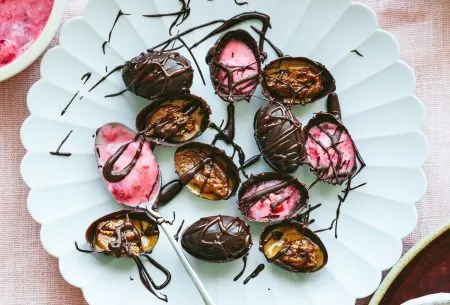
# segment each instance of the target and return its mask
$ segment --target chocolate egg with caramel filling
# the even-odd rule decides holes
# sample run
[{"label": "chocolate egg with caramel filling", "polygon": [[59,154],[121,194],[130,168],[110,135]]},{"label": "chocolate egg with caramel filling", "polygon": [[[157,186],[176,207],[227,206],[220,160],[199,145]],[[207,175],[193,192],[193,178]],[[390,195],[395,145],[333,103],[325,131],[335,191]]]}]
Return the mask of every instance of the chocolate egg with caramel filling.
[{"label": "chocolate egg with caramel filling", "polygon": [[249,226],[242,220],[236,217],[218,215],[202,218],[184,231],[181,240],[181,244],[184,250],[196,258],[210,262],[219,263],[229,262],[240,258],[248,253],[252,245],[252,240]]},{"label": "chocolate egg with caramel filling", "polygon": [[237,167],[232,160],[226,155],[224,151],[213,146],[196,142],[191,142],[180,147],[176,150],[174,158],[175,168],[182,184],[186,185],[189,190],[196,195],[202,198],[210,200],[224,200],[228,199],[234,195],[239,187],[240,181],[239,172]]},{"label": "chocolate egg with caramel filling", "polygon": [[263,155],[265,160],[274,170],[282,172],[291,173],[295,172],[305,159],[304,141],[303,136],[301,123],[295,117],[291,110],[279,102],[274,101],[266,104],[255,114],[254,125],[255,138],[259,148]]},{"label": "chocolate egg with caramel filling", "polygon": [[246,31],[239,29],[225,33],[209,51],[206,58],[206,61],[210,68],[211,79],[217,95],[225,101],[232,103],[243,100],[249,100],[256,89],[260,81],[261,69],[261,54],[255,39]]},{"label": "chocolate egg with caramel filling", "polygon": [[355,174],[358,168],[358,163],[359,154],[350,134],[342,122],[333,115],[328,113],[317,113],[304,128],[305,140],[306,138],[305,146],[307,155],[307,159],[311,169],[321,181],[336,185],[340,185]]},{"label": "chocolate egg with caramel filling", "polygon": [[206,101],[199,97],[191,94],[183,94],[168,100],[163,100],[150,104],[139,113],[136,119],[136,128],[149,140],[158,144],[170,146],[177,146],[193,140],[198,137],[208,128],[210,121],[211,110]]},{"label": "chocolate egg with caramel filling", "polygon": [[285,221],[281,223],[267,226],[263,231],[261,235],[259,248],[269,262],[273,263],[288,271],[298,273],[309,273],[318,271],[326,265],[328,258],[328,254],[326,249],[319,237],[302,223],[295,221]]},{"label": "chocolate egg with caramel filling", "polygon": [[137,257],[145,253],[150,253],[158,241],[159,235],[159,230],[155,221],[150,218],[143,212],[139,212],[126,210],[122,210],[105,216],[93,222],[86,231],[86,239],[90,245],[93,251],[118,257],[124,256]]},{"label": "chocolate egg with caramel filling", "polygon": [[329,71],[322,64],[303,57],[288,57],[290,56],[277,59],[271,62],[264,68],[262,82],[263,92],[267,97],[282,101],[286,105],[292,105],[299,104],[304,105],[315,101],[326,96],[336,90],[335,80]]},{"label": "chocolate egg with caramel filling", "polygon": [[152,100],[156,99],[169,98],[179,94],[188,92],[193,82],[193,69],[189,60],[177,52],[149,52],[142,53],[138,56],[126,62],[122,70],[122,76],[127,89],[137,95],[146,99]]},{"label": "chocolate egg with caramel filling", "polygon": [[283,173],[269,172],[252,177],[243,183],[238,194],[238,207],[242,214],[250,221],[263,222],[278,222],[295,217],[306,208],[309,198],[309,193],[305,186],[294,177]]}]

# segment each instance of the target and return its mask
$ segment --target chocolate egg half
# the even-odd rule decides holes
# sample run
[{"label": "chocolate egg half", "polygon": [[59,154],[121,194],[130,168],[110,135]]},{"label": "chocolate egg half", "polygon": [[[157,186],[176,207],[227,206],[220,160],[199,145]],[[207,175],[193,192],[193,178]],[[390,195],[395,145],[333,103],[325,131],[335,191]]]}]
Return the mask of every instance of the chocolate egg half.
[{"label": "chocolate egg half", "polygon": [[176,95],[188,92],[193,82],[193,69],[189,60],[177,52],[149,52],[143,53],[127,62],[122,70],[122,76],[127,89],[137,95],[146,99],[152,100],[164,98],[170,98]]},{"label": "chocolate egg half", "polygon": [[199,97],[191,94],[185,94],[170,99],[157,102],[150,104],[139,113],[136,119],[136,127],[148,140],[162,145],[173,146],[177,146],[193,140],[198,137],[208,128],[210,121],[211,110],[206,101]]},{"label": "chocolate egg half", "polygon": [[196,258],[210,262],[219,263],[229,262],[240,258],[248,253],[252,245],[252,240],[249,226],[242,220],[236,217],[218,215],[202,218],[185,230],[182,236],[181,243],[184,250]]},{"label": "chocolate egg half", "polygon": [[309,199],[309,193],[305,186],[294,177],[290,175],[282,173],[268,172],[252,177],[241,185],[238,195],[238,207],[242,214],[250,221],[265,222],[279,222],[294,217],[303,211],[307,207],[307,203]]},{"label": "chocolate egg half", "polygon": [[322,64],[303,57],[282,57],[271,62],[264,68],[262,80],[263,93],[270,98],[282,101],[286,105],[300,104],[304,105],[315,101],[326,96],[330,93],[336,91],[335,81],[332,75]]},{"label": "chocolate egg half", "polygon": [[286,221],[281,223],[267,226],[263,231],[261,235],[259,248],[269,262],[273,263],[290,272],[301,273],[309,273],[318,271],[326,265],[328,258],[328,253],[323,243],[317,235],[301,223],[294,221]]},{"label": "chocolate egg half", "polygon": [[155,221],[150,218],[143,212],[139,212],[126,210],[122,210],[105,216],[93,222],[86,231],[86,239],[93,251],[118,257],[124,256],[137,257],[145,253],[151,252],[158,240],[159,236],[159,230]]},{"label": "chocolate egg half", "polygon": [[225,33],[209,51],[207,56],[206,61],[210,68],[211,80],[218,96],[225,101],[232,103],[243,100],[249,100],[256,89],[260,81],[261,69],[261,55],[257,43],[253,37],[246,31],[240,29]]},{"label": "chocolate egg half", "polygon": [[228,199],[234,195],[239,187],[240,181],[239,172],[237,167],[232,160],[226,155],[224,151],[213,146],[206,144],[196,142],[192,142],[184,145],[176,150],[174,158],[176,172],[179,177],[181,182],[194,194],[202,198],[210,200],[224,200]]},{"label": "chocolate egg half", "polygon": [[344,183],[348,179],[356,172],[358,167],[357,158],[357,150],[350,134],[344,125],[334,115],[327,113],[317,113],[304,128],[304,135],[306,140],[305,145],[307,155],[307,159],[311,169],[321,181],[335,185]]},{"label": "chocolate egg half", "polygon": [[265,161],[276,171],[291,173],[295,172],[305,159],[304,141],[303,136],[301,123],[297,120],[292,111],[279,102],[274,101],[266,104],[256,113],[254,121],[254,129],[256,141],[261,152],[263,153]]}]

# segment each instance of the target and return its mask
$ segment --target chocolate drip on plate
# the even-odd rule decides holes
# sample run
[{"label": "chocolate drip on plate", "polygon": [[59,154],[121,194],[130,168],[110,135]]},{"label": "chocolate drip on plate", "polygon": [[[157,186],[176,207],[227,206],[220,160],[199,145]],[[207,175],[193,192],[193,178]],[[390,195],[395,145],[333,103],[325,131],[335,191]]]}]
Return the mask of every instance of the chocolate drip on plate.
[{"label": "chocolate drip on plate", "polygon": [[256,269],[244,280],[243,284],[246,285],[250,280],[255,278],[265,269],[265,265],[263,264],[259,264]]},{"label": "chocolate drip on plate", "polygon": [[242,269],[236,276],[233,280],[234,281],[236,281],[240,279],[245,272],[247,264],[248,257],[247,256],[247,255],[243,257],[243,267]]},{"label": "chocolate drip on plate", "polygon": [[90,78],[92,75],[92,73],[90,72],[88,72],[82,76],[81,80],[84,81],[83,85],[87,83],[87,82]]},{"label": "chocolate drip on plate", "polygon": [[184,225],[185,221],[186,220],[183,220],[178,229],[175,235],[174,234],[174,239],[177,241],[179,241],[179,236]]},{"label": "chocolate drip on plate", "polygon": [[60,151],[62,147],[66,142],[69,138],[70,136],[73,132],[73,130],[72,129],[62,141],[55,152],[50,152],[51,155],[58,156],[69,157],[73,154],[69,153],[61,153]]}]

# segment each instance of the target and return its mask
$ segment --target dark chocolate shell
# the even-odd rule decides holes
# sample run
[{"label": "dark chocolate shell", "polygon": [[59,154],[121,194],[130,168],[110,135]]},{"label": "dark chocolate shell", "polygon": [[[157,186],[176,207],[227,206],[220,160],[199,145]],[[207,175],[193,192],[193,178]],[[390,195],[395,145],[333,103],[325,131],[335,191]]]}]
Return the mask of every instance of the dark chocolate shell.
[{"label": "dark chocolate shell", "polygon": [[310,273],[315,272],[323,268],[326,264],[328,260],[328,254],[326,249],[319,237],[302,223],[295,221],[285,221],[283,222],[265,227],[261,235],[260,240],[259,249],[265,256],[268,261],[290,272],[299,273]]},{"label": "dark chocolate shell", "polygon": [[333,115],[328,113],[317,113],[304,128],[305,148],[308,162],[312,172],[314,172],[321,181],[336,185],[341,185],[355,174],[358,168],[359,153],[353,140],[349,132],[339,119]]},{"label": "dark chocolate shell", "polygon": [[278,222],[295,217],[306,209],[309,198],[309,194],[307,188],[293,176],[284,173],[268,172],[252,177],[243,183],[238,194],[238,207],[245,218],[251,221],[262,222]]},{"label": "dark chocolate shell", "polygon": [[248,253],[252,245],[252,240],[249,226],[244,221],[237,217],[225,216],[220,215],[202,218],[184,231],[181,240],[181,244],[184,250],[194,257],[208,262],[219,263],[229,262],[240,258]]},{"label": "dark chocolate shell", "polygon": [[291,57],[287,56],[275,60],[271,62],[264,68],[262,80],[263,91],[266,96],[272,99],[280,100],[286,105],[292,105],[299,104],[304,105],[313,102],[326,96],[336,90],[335,80],[329,71],[322,64],[303,57]]},{"label": "dark chocolate shell", "polygon": [[87,230],[85,236],[93,251],[118,257],[124,256],[133,257],[137,257],[145,253],[150,253],[158,241],[159,235],[159,230],[156,222],[150,218],[143,212],[123,210],[102,217],[92,223]]},{"label": "dark chocolate shell", "polygon": [[211,110],[206,101],[199,97],[191,94],[185,94],[173,98],[152,103],[142,110],[138,115],[136,119],[136,126],[138,131],[143,133],[146,138],[154,143],[167,146],[178,146],[191,141],[197,138],[208,128],[210,121]]},{"label": "dark chocolate shell", "polygon": [[249,100],[259,84],[261,75],[261,54],[257,43],[253,37],[246,31],[238,29],[239,30],[230,31],[221,36],[214,46],[210,49],[206,57],[206,61],[210,68],[210,72],[212,83],[217,95],[226,102],[232,103],[243,100]]},{"label": "dark chocolate shell", "polygon": [[196,142],[191,142],[180,147],[176,150],[174,158],[175,168],[178,175],[181,181],[191,192],[200,197],[209,200],[226,200],[233,196],[236,192],[240,184],[240,179],[239,172],[237,167],[231,158],[227,156],[223,150],[207,144]]},{"label": "dark chocolate shell", "polygon": [[266,104],[255,114],[254,125],[255,139],[260,150],[263,154],[265,161],[276,171],[291,173],[295,172],[305,159],[304,142],[301,123],[297,120],[292,111],[279,102],[274,101]]},{"label": "dark chocolate shell", "polygon": [[177,52],[149,52],[143,53],[127,62],[122,70],[122,76],[125,84],[128,90],[141,97],[151,100],[169,98],[179,94],[188,92],[193,82],[193,69],[189,60]]}]

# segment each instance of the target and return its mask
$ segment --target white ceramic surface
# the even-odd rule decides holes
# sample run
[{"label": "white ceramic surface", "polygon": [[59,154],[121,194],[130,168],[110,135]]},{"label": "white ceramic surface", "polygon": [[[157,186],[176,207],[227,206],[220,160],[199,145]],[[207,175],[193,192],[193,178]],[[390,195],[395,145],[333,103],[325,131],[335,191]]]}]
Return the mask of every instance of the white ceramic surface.
[{"label": "white ceramic surface", "polygon": [[[267,36],[290,55],[306,56],[324,63],[332,72],[336,79],[344,120],[368,166],[356,179],[355,183],[368,182],[366,186],[353,192],[343,206],[339,227],[339,239],[335,239],[331,231],[319,234],[330,253],[328,265],[320,272],[308,275],[290,274],[269,264],[261,275],[246,286],[231,280],[241,267],[242,262],[216,265],[204,263],[188,257],[218,305],[253,304],[284,304],[349,305],[373,292],[379,284],[382,270],[389,269],[403,253],[401,239],[412,231],[417,221],[416,203],[426,191],[426,181],[421,167],[427,158],[428,148],[426,139],[420,132],[424,117],[423,104],[414,95],[416,78],[410,68],[399,60],[398,43],[392,35],[378,28],[375,14],[366,6],[345,0],[249,0],[250,6],[236,6],[232,0],[194,0],[191,17],[181,26],[180,30],[217,18],[227,18],[244,11],[261,11],[271,15],[273,28]],[[116,92],[124,87],[120,75],[116,74],[91,93],[86,92],[105,72],[105,66],[111,69],[150,47],[166,39],[172,18],[147,19],[140,16],[144,13],[165,13],[179,10],[179,2],[174,0],[91,0],[86,6],[83,16],[70,21],[62,29],[59,46],[47,52],[41,66],[42,79],[29,90],[28,105],[31,115],[24,123],[21,132],[22,140],[27,152],[21,167],[23,179],[31,188],[28,200],[29,210],[34,219],[42,225],[41,239],[46,251],[60,259],[60,271],[69,283],[82,289],[86,299],[91,305],[122,304],[145,300],[146,304],[160,304],[139,282],[136,268],[130,260],[83,254],[74,249],[73,241],[83,242],[85,229],[94,219],[121,208],[113,202],[100,179],[93,153],[93,135],[97,127],[115,120],[134,128],[135,114],[147,103],[129,92],[112,100],[103,98],[105,94]],[[169,297],[169,304],[202,304],[199,296],[166,239],[162,238],[152,255],[173,271],[173,281],[165,291]],[[172,203],[161,210],[166,217],[176,210],[178,218],[175,227],[185,218],[188,225],[203,216],[218,214],[238,215],[235,199],[215,203],[200,199],[185,190]],[[255,97],[250,103],[241,103],[236,106],[237,141],[249,157],[257,154],[258,150],[253,137],[253,115],[263,103]],[[323,206],[312,214],[316,221],[312,229],[326,228],[334,217],[340,188],[319,183],[311,192],[311,203],[323,202]],[[216,97],[208,78],[204,88],[197,71],[192,92],[205,98],[213,109],[212,121],[219,123],[226,117],[226,104]],[[175,178],[173,163],[173,149],[157,148],[156,153],[165,182]],[[303,123],[314,113],[325,109],[323,100],[308,106],[296,108],[295,112]],[[120,8],[131,15],[120,18],[104,55],[101,47]],[[194,50],[204,73],[208,76],[208,69],[203,59],[216,36]],[[61,150],[73,153],[69,159],[49,155],[72,129],[72,135]],[[255,244],[251,251],[247,273],[265,260]],[[308,185],[315,179],[308,169],[302,168],[295,175]],[[204,29],[184,38],[189,45],[206,34]],[[270,169],[262,160],[250,170],[256,174]],[[81,91],[62,117],[61,112],[77,91]],[[254,243],[257,243],[261,226],[253,224]],[[93,74],[85,86],[80,79],[87,71]],[[209,130],[199,140],[211,142],[212,134]],[[260,27],[259,22],[248,22],[240,28],[249,29],[250,23]],[[351,53],[357,48],[365,57]],[[267,47],[270,59],[276,55]]]},{"label": "white ceramic surface", "polygon": [[67,0],[55,0],[53,6],[52,11],[46,24],[38,38],[35,41],[28,49],[15,60],[9,64],[5,66],[0,68],[0,82],[14,76],[19,73],[25,69],[39,57],[44,51],[54,37],[56,32],[60,25],[66,6]]}]

